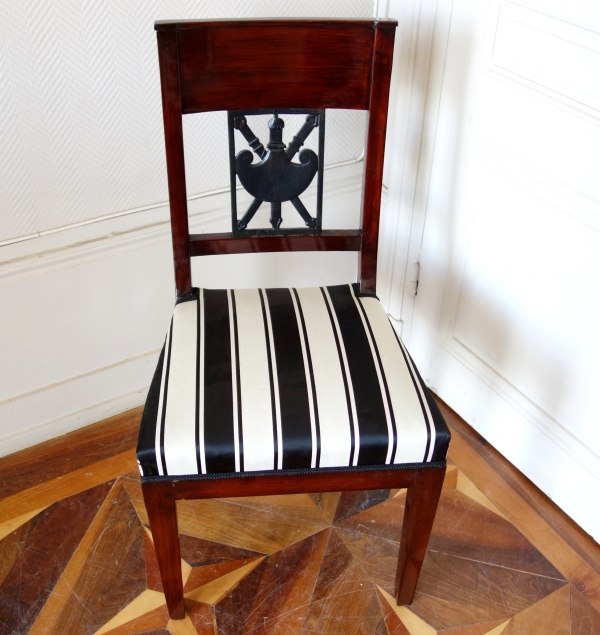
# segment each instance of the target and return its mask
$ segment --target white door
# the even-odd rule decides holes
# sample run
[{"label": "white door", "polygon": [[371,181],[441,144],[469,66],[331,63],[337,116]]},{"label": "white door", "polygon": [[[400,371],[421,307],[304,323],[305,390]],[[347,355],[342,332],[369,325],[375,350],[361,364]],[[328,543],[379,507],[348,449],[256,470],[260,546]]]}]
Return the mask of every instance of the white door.
[{"label": "white door", "polygon": [[420,277],[408,345],[427,381],[438,394],[588,532],[600,541],[600,198],[600,3],[596,0],[456,0],[438,3],[438,39],[448,43],[432,62],[443,65],[438,115],[427,135],[432,141],[430,172],[421,177],[427,179],[426,219],[420,258]]}]

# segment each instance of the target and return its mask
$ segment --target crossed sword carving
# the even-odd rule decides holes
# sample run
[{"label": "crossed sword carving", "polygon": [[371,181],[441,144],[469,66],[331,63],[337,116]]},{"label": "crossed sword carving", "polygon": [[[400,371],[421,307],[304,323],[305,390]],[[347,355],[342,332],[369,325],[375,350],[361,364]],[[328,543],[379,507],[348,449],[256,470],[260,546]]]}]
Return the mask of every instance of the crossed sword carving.
[{"label": "crossed sword carving", "polygon": [[[303,125],[285,150],[286,155],[290,161],[298,152],[314,128],[319,127],[319,115],[308,115]],[[249,127],[245,116],[234,117],[234,128],[240,131],[255,154],[262,160],[267,156],[268,151]],[[313,229],[317,228],[317,219],[312,217],[298,197],[293,197],[290,201],[303,220],[306,226]],[[241,219],[237,223],[239,230],[245,230],[263,202],[255,197]],[[273,228],[278,229],[282,223],[281,210],[281,203],[272,203],[272,212],[270,221]]]}]

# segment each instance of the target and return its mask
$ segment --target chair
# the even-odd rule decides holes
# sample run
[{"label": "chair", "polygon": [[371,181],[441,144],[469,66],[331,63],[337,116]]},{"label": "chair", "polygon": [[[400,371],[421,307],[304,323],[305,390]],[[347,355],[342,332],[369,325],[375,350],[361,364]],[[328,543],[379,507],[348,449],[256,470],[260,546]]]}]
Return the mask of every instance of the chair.
[{"label": "chair", "polygon": [[[146,401],[137,450],[144,496],[169,613],[174,620],[185,616],[175,500],[397,488],[408,488],[396,580],[396,600],[402,606],[412,602],[442,487],[450,436],[440,412],[375,295],[378,233],[389,88],[396,22],[388,20],[306,20],[164,21],[156,23],[161,81],[177,300],[172,321]],[[311,289],[214,290],[192,288],[190,256],[311,250],[356,251],[359,256],[359,280],[353,284]],[[235,155],[231,144],[232,233],[189,235],[181,119],[184,114],[227,109],[230,139],[241,134],[261,160],[253,164],[250,150]],[[326,108],[368,110],[361,230],[322,230],[321,213],[324,121]],[[271,113],[270,140],[266,149],[255,136],[247,119],[254,112]],[[286,149],[281,136],[286,113],[307,113],[304,125]],[[306,225],[300,229],[281,227],[281,202],[291,201]],[[261,202],[271,203],[271,230],[254,230],[247,227]],[[298,197],[316,176],[319,190],[317,215],[312,217]],[[255,199],[241,220],[237,218],[235,195],[236,176]],[[299,163],[291,160],[313,129],[319,128],[319,156],[311,150],[300,151]]]}]

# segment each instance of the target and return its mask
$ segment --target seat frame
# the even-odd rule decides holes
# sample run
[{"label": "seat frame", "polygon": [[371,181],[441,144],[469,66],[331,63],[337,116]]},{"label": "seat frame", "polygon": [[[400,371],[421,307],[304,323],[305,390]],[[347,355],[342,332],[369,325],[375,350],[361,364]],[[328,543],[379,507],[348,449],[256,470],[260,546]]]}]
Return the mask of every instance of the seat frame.
[{"label": "seat frame", "polygon": [[[391,20],[298,20],[159,21],[154,25],[157,32],[177,299],[192,292],[190,256],[218,254],[322,250],[359,252],[359,283],[361,292],[375,295],[379,222],[388,102],[396,22]],[[185,176],[182,115],[204,111],[254,109],[261,108],[340,108],[368,110],[368,117],[360,230],[320,230],[313,233],[234,237],[230,234],[189,235]],[[185,612],[176,506],[176,500],[402,488],[408,488],[401,536],[395,594],[398,605],[406,605],[412,602],[434,520],[445,474],[445,461],[429,464],[346,468],[296,472],[284,470],[258,474],[142,477],[142,489],[170,618],[183,619]]]}]

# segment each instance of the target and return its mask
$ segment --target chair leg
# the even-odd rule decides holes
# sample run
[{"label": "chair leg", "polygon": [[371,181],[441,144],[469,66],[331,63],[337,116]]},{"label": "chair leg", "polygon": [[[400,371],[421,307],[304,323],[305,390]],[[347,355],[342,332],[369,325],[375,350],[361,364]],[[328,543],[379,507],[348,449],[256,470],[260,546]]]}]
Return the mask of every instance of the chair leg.
[{"label": "chair leg", "polygon": [[399,606],[412,604],[419,576],[429,540],[445,475],[445,467],[440,468],[427,468],[420,471],[416,478],[414,486],[408,489],[407,493],[396,581],[396,599]]},{"label": "chair leg", "polygon": [[172,483],[143,483],[142,487],[145,504],[149,519],[157,559],[169,614],[172,619],[183,619],[185,615],[179,537],[177,524],[176,507]]}]

